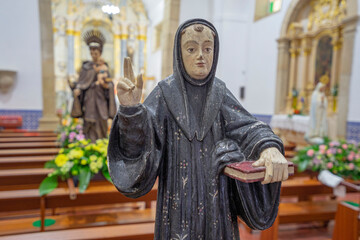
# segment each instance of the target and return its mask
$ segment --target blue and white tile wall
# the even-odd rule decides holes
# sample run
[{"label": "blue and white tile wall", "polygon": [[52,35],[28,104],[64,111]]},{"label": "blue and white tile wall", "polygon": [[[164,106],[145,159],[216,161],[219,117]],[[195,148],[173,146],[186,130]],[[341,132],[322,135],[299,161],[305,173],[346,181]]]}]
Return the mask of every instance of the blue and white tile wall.
[{"label": "blue and white tile wall", "polygon": [[0,110],[0,114],[1,116],[8,115],[17,115],[22,116],[23,123],[22,128],[23,129],[37,129],[39,124],[39,120],[42,116],[42,110]]},{"label": "blue and white tile wall", "polygon": [[347,139],[350,140],[354,140],[358,142],[360,142],[360,122],[349,122],[351,121],[347,122]]}]

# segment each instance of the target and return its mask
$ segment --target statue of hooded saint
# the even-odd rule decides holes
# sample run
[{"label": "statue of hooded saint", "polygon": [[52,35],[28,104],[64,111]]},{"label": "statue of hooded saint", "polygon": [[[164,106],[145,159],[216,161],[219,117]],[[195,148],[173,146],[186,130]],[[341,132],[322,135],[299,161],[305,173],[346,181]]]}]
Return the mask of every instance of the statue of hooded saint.
[{"label": "statue of hooded saint", "polygon": [[[202,19],[193,19],[184,23],[179,27],[175,36],[173,74],[159,83],[147,98],[143,104],[139,103],[141,95],[142,81],[141,75],[134,77],[129,59],[125,61],[125,77],[118,85],[118,94],[121,105],[114,119],[108,147],[109,170],[114,184],[121,193],[133,199],[149,193],[158,177],[158,193],[155,230],[155,239],[239,239],[237,217],[240,216],[252,229],[265,229],[271,226],[277,215],[281,182],[287,178],[287,164],[282,155],[283,145],[281,141],[266,124],[257,120],[244,109],[226,87],[222,81],[215,77],[219,48],[218,34],[212,24]],[[266,177],[263,183],[243,183],[223,175],[222,171],[227,164],[248,159],[258,159],[260,165],[269,159],[281,159],[281,166],[286,166],[286,172],[275,167],[270,177]]]}]

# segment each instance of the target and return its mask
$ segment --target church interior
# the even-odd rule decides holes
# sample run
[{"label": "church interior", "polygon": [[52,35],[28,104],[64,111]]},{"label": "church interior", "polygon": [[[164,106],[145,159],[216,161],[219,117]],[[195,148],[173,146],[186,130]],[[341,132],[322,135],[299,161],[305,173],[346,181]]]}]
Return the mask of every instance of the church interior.
[{"label": "church interior", "polygon": [[[233,108],[233,112],[247,111],[259,125],[268,125],[282,140],[284,158],[293,163],[294,171],[282,182],[278,198],[278,209],[274,222],[262,230],[249,226],[239,214],[236,218],[238,239],[260,240],[313,239],[360,240],[360,0],[97,0],[0,0],[0,177],[0,239],[153,239],[160,230],[157,207],[160,196],[165,194],[162,184],[164,175],[160,174],[147,193],[137,198],[130,198],[120,193],[109,160],[112,129],[127,110],[130,121],[137,122],[133,109],[139,105],[151,112],[152,103],[145,102],[160,90],[162,79],[171,84],[169,76],[177,69],[176,61],[185,61],[184,55],[176,55],[176,35],[179,26],[190,19],[204,19],[217,29],[212,34],[218,54],[215,65],[217,78],[224,82],[232,97],[243,109]],[[124,105],[128,90],[140,98],[132,105]],[[174,232],[171,238],[164,237],[159,239],[195,239],[188,235]],[[146,136],[166,130],[156,124]],[[188,167],[187,159],[177,162],[180,171]],[[137,136],[138,129],[125,129],[128,134]],[[211,116],[199,111],[204,122]],[[206,24],[204,30],[194,29],[194,35],[209,28]],[[243,142],[251,134],[241,133]],[[172,204],[176,204],[175,197],[168,194]],[[195,132],[193,142],[203,133]],[[220,98],[213,100],[219,104],[226,102]],[[230,178],[220,171],[221,179]],[[186,185],[188,179],[183,177],[181,184]],[[180,126],[177,139],[183,134]],[[224,120],[225,128],[232,124]],[[188,30],[179,33],[183,38]],[[207,64],[203,62],[196,65],[202,67]],[[183,121],[173,117],[175,123]],[[201,236],[196,239],[213,239]],[[162,140],[155,138],[155,145]],[[121,143],[121,147],[133,148]]]}]

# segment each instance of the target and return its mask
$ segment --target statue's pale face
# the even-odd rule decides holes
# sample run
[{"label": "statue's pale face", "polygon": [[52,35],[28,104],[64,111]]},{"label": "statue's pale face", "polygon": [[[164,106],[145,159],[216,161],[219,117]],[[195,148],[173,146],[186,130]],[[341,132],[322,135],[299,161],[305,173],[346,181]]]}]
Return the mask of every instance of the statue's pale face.
[{"label": "statue's pale face", "polygon": [[183,63],[186,71],[189,76],[194,79],[200,80],[205,79],[208,75],[211,69],[213,62],[214,38],[212,31],[207,27],[203,25],[198,24],[192,25],[184,29],[181,39],[181,51]]},{"label": "statue's pale face", "polygon": [[100,59],[101,53],[99,49],[94,47],[91,47],[90,49],[90,53],[94,63],[95,62],[96,62]]}]

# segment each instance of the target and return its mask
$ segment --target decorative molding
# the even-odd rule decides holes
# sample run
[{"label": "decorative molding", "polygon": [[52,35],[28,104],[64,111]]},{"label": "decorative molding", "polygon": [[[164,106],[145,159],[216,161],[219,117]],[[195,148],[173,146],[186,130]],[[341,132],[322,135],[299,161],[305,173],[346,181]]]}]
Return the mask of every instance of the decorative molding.
[{"label": "decorative molding", "polygon": [[16,79],[17,72],[12,70],[0,70],[0,93],[5,94],[9,92],[11,90],[15,83]]}]

